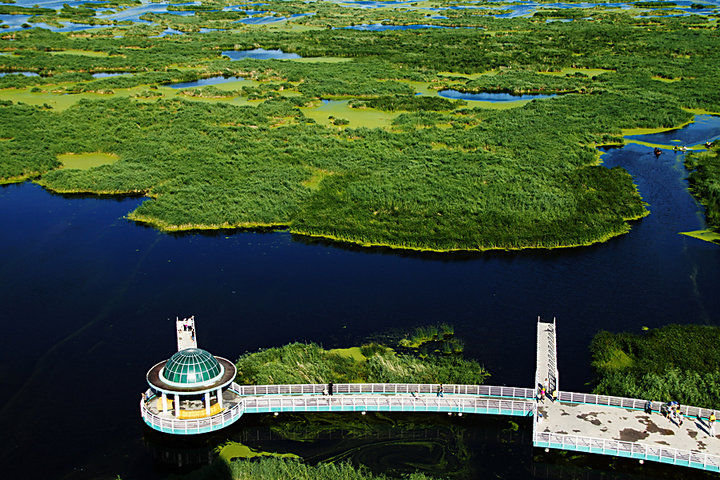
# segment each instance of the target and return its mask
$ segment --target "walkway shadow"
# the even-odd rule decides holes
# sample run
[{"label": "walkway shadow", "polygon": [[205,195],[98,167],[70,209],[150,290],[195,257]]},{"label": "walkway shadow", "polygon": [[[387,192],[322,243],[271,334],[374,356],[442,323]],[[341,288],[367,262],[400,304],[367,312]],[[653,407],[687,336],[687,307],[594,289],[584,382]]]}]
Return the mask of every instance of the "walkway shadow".
[{"label": "walkway shadow", "polygon": [[701,431],[707,435],[710,435],[709,428],[705,423],[704,421],[698,418],[699,419],[696,419],[694,423],[697,428]]}]

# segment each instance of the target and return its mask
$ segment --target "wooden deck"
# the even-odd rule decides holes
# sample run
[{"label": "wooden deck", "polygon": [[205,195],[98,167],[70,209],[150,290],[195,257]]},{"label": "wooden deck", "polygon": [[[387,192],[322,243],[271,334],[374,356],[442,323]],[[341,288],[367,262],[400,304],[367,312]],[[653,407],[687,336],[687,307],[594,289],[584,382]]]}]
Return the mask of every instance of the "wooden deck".
[{"label": "wooden deck", "polygon": [[181,319],[176,318],[177,344],[178,351],[190,348],[197,348],[197,338],[194,315],[190,317]]}]

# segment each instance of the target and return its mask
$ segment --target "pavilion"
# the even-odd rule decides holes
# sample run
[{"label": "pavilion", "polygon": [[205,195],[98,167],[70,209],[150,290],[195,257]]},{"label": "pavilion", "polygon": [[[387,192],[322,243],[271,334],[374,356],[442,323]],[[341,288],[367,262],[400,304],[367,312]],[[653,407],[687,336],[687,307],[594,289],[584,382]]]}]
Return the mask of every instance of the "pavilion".
[{"label": "pavilion", "polygon": [[169,433],[199,433],[198,429],[205,431],[217,430],[231,423],[229,417],[223,413],[237,405],[240,399],[233,387],[236,374],[236,367],[231,361],[211,354],[203,349],[197,348],[194,317],[176,320],[178,345],[178,351],[168,359],[154,365],[147,373],[146,377],[150,389],[143,394],[141,405],[141,413],[146,423],[152,428]]}]

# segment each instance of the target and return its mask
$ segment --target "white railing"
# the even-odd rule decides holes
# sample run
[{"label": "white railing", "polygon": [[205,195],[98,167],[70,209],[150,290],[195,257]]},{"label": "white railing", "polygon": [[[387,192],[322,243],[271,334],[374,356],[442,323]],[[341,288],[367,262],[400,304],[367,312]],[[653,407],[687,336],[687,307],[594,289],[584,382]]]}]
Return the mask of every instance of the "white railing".
[{"label": "white railing", "polygon": [[164,417],[149,410],[146,403],[141,400],[140,407],[143,420],[151,427],[157,430],[169,433],[186,434],[198,434],[220,429],[238,420],[244,414],[244,406],[242,402],[230,405],[220,413],[212,416],[195,419],[181,419]]},{"label": "white railing", "polygon": [[704,453],[663,446],[655,446],[641,443],[554,433],[536,432],[533,436],[533,441],[536,446],[602,454],[627,457],[652,461],[716,470],[720,469],[720,456]]},{"label": "white railing", "polygon": [[[399,394],[436,394],[439,384],[374,383],[333,384],[333,394],[384,394],[388,395]],[[445,395],[469,395],[503,397],[521,399],[533,399],[535,394],[534,389],[526,388],[500,386],[443,384],[443,391]],[[328,384],[299,384],[277,385],[233,385],[233,389],[241,396],[276,395],[283,395],[322,394],[329,389]]]},{"label": "white railing", "polygon": [[356,411],[379,411],[424,412],[430,411],[445,412],[480,413],[502,413],[508,415],[530,416],[534,410],[535,402],[524,400],[500,399],[477,397],[460,397],[414,396],[410,395],[396,396],[336,395],[332,396],[291,396],[249,397],[242,400],[245,413],[286,412]]},{"label": "white railing", "polygon": [[535,385],[544,384],[547,378],[547,386],[549,392],[558,389],[559,385],[557,363],[556,332],[556,324],[554,318],[552,323],[544,322],[538,316],[537,327],[536,354],[536,366]]},{"label": "white railing", "polygon": [[230,404],[221,414],[195,419],[179,419],[155,414],[141,401],[141,414],[146,423],[154,429],[170,433],[197,434],[219,429],[236,421],[245,413],[305,411],[376,411],[380,410],[403,411],[430,411],[476,413],[494,413],[510,415],[530,415],[534,412],[533,390],[524,388],[480,385],[443,385],[443,397],[437,396],[438,384],[337,384],[333,386],[333,395],[322,395],[328,391],[328,384],[267,385],[242,386],[232,383],[229,390],[240,396],[239,403]]},{"label": "white railing", "polygon": [[[558,399],[562,402],[575,403],[579,403],[627,408],[638,409],[645,410],[648,400],[592,394],[569,392],[559,392]],[[680,410],[684,415],[705,418],[709,418],[711,413],[720,411],[704,408],[684,405],[680,405]],[[651,408],[655,411],[660,411],[660,407],[666,402],[656,402],[651,402]]]}]

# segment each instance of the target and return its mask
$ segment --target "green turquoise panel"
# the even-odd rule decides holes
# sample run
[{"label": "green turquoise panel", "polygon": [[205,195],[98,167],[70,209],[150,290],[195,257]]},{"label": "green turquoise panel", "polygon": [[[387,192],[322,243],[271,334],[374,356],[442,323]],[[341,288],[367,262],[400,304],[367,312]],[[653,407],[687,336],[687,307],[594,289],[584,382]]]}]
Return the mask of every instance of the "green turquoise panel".
[{"label": "green turquoise panel", "polygon": [[215,379],[222,374],[222,369],[217,359],[205,350],[194,348],[179,351],[170,358],[164,368],[162,374],[165,380],[177,384],[185,384],[189,385],[207,382]]}]

